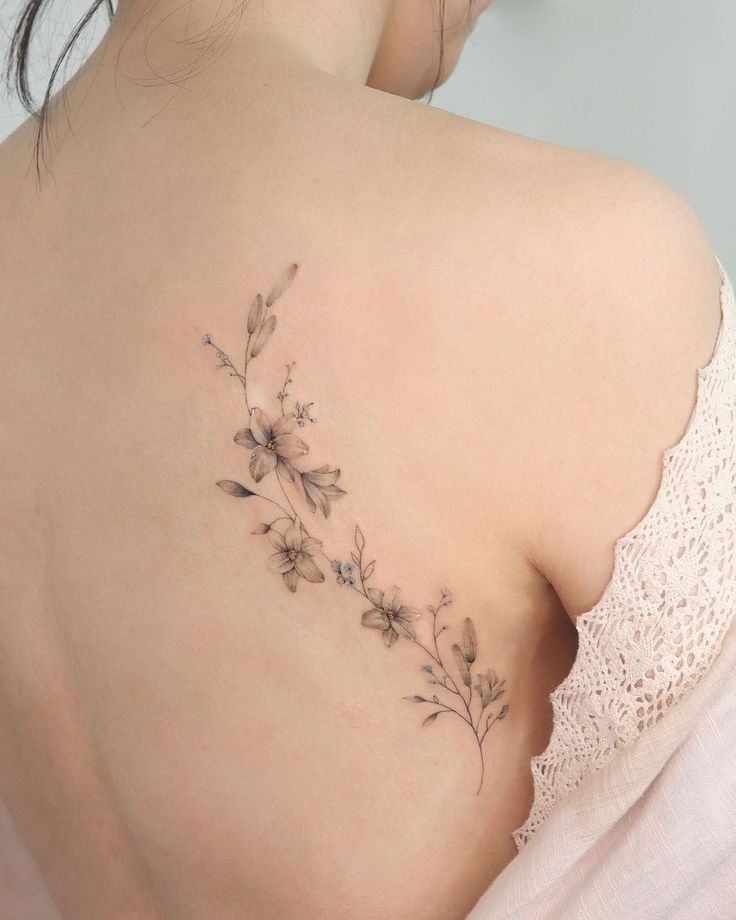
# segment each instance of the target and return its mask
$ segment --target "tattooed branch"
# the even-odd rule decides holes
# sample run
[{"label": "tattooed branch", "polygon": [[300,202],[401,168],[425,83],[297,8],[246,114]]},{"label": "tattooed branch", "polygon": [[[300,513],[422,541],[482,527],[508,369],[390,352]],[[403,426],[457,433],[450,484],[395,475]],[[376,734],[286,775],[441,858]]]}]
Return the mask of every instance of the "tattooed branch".
[{"label": "tattooed branch", "polygon": [[[377,560],[366,558],[365,538],[359,526],[355,528],[354,547],[348,560],[331,559],[324,551],[322,540],[311,533],[298,510],[300,506],[326,520],[330,515],[332,503],[347,493],[338,484],[340,470],[327,464],[309,470],[306,459],[310,448],[301,436],[308,424],[316,421],[310,411],[314,403],[294,402],[290,408],[293,362],[288,363],[275,398],[279,405],[272,414],[257,406],[251,406],[248,378],[252,363],[261,355],[278,325],[274,308],[296,277],[298,266],[292,263],[265,298],[260,293],[255,296],[247,315],[245,348],[240,366],[206,334],[202,342],[215,350],[218,366],[242,386],[248,425],[234,434],[234,442],[249,451],[248,471],[253,483],[270,491],[257,491],[235,480],[218,480],[219,489],[235,498],[257,498],[275,510],[271,516],[257,524],[252,534],[266,537],[273,550],[266,561],[267,570],[280,575],[289,592],[296,592],[301,579],[314,584],[326,581],[322,566],[327,562],[338,585],[356,591],[370,606],[362,612],[361,625],[378,633],[387,649],[402,639],[419,649],[425,660],[420,669],[432,692],[405,697],[408,701],[433,707],[421,724],[429,727],[443,714],[461,719],[473,734],[481,762],[479,793],[484,777],[483,742],[494,723],[505,719],[510,707],[506,703],[493,713],[491,707],[505,692],[505,680],[499,680],[494,670],[474,671],[479,647],[472,619],[464,618],[461,641],[449,644],[440,638],[450,626],[440,621],[454,601],[450,592],[443,588],[438,602],[420,609],[404,602],[401,590],[395,586],[385,590],[372,584]],[[431,628],[431,641],[426,642],[417,633],[416,624],[423,616]]]}]

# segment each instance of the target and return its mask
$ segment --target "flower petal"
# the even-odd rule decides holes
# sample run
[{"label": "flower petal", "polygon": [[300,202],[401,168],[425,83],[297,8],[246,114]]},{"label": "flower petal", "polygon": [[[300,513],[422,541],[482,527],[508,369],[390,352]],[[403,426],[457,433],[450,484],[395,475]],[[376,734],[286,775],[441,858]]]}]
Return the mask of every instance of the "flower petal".
[{"label": "flower petal", "polygon": [[290,559],[288,553],[284,552],[279,552],[270,556],[267,561],[267,567],[269,571],[282,574],[293,569],[295,564],[293,560]]},{"label": "flower petal", "polygon": [[272,437],[272,427],[266,415],[260,408],[254,407],[251,412],[251,422],[250,429],[254,438],[258,444],[265,446]]},{"label": "flower petal", "polygon": [[295,434],[280,434],[274,437],[274,447],[277,454],[288,459],[293,459],[302,456],[308,452],[308,445]]},{"label": "flower petal", "polygon": [[330,470],[326,465],[316,469],[308,471],[302,475],[314,484],[321,487],[330,486],[335,484],[340,475],[340,469]]},{"label": "flower petal", "polygon": [[400,589],[396,586],[394,586],[386,592],[383,599],[383,603],[384,609],[396,612],[400,609],[402,597]]},{"label": "flower petal", "polygon": [[397,633],[392,629],[387,629],[383,634],[384,641],[387,647],[391,647],[398,638]]},{"label": "flower petal", "polygon": [[311,537],[303,537],[301,551],[310,555],[313,555],[320,551],[322,545],[321,541]]},{"label": "flower petal", "polygon": [[293,429],[296,419],[294,413],[288,413],[277,418],[272,425],[272,431],[274,436],[290,433]]},{"label": "flower petal", "polygon": [[370,628],[375,628],[385,630],[389,630],[389,621],[387,616],[383,610],[373,608],[366,611],[362,614],[361,622],[363,626]]},{"label": "flower petal", "polygon": [[378,608],[383,608],[384,593],[380,590],[375,588],[369,587],[366,592],[370,601]]},{"label": "flower petal", "polygon": [[307,501],[312,511],[316,511],[317,506],[327,518],[330,509],[327,501],[321,489],[306,478],[304,473],[301,477]]},{"label": "flower petal", "polygon": [[277,473],[283,476],[288,482],[294,482],[296,470],[292,463],[288,460],[277,455],[277,467],[278,465]]},{"label": "flower petal", "polygon": [[397,617],[394,617],[391,621],[391,627],[398,635],[411,640],[415,639],[416,635],[414,628],[412,624]]},{"label": "flower petal", "polygon": [[396,616],[406,621],[411,621],[419,619],[421,616],[421,612],[409,606],[402,605],[397,612]]},{"label": "flower petal", "polygon": [[274,528],[271,528],[268,532],[269,539],[275,549],[281,552],[287,551],[286,543],[282,534]]},{"label": "flower petal", "polygon": [[323,582],[325,577],[310,555],[300,551],[297,555],[295,561],[295,570],[300,576],[313,583]]},{"label": "flower petal", "polygon": [[257,483],[266,475],[275,469],[277,460],[275,452],[259,445],[253,449],[249,465],[251,474]]},{"label": "flower petal", "polygon": [[299,478],[300,481],[304,490],[304,497],[311,511],[317,511],[317,506],[315,500],[319,501],[320,491],[304,478],[304,474],[302,473]]},{"label": "flower petal", "polygon": [[286,585],[292,593],[296,591],[299,578],[299,576],[295,569],[292,569],[282,574],[283,579]]},{"label": "flower petal", "polygon": [[336,499],[345,494],[347,494],[345,490],[335,485],[323,486],[322,489],[323,493],[331,500]]},{"label": "flower petal", "polygon": [[288,548],[300,552],[302,545],[302,540],[301,527],[298,518],[289,524],[284,534],[284,539]]},{"label": "flower petal", "polygon": [[239,431],[235,434],[234,439],[235,442],[240,445],[252,449],[259,445],[258,444],[253,435],[251,429],[247,428]]}]

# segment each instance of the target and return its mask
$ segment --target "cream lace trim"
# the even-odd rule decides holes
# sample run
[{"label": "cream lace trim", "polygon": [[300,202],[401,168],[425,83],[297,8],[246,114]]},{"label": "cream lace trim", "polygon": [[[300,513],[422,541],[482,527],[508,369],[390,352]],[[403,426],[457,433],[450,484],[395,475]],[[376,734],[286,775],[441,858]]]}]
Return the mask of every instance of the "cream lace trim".
[{"label": "cream lace trim", "polygon": [[605,765],[616,750],[632,742],[696,685],[718,654],[736,606],[736,344],[734,290],[720,259],[716,258],[721,275],[721,323],[711,361],[698,371],[695,403],[685,433],[677,443],[663,452],[661,478],[657,494],[644,517],[615,543],[613,574],[598,603],[576,619],[579,645],[571,672],[549,697],[553,710],[553,729],[547,749],[531,760],[535,799],[526,822],[511,834],[519,850],[526,844],[556,804],[590,774]]}]

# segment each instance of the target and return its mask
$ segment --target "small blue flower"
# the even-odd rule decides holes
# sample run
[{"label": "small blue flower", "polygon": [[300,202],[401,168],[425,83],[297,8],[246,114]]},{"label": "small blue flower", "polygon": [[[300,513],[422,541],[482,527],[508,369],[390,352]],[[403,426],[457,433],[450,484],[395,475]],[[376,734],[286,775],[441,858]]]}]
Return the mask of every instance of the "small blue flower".
[{"label": "small blue flower", "polygon": [[341,567],[341,571],[343,575],[349,576],[353,574],[355,570],[355,566],[350,562],[344,563]]},{"label": "small blue flower", "polygon": [[340,573],[341,566],[341,562],[338,560],[332,560],[331,563],[331,567],[334,572],[339,573]]},{"label": "small blue flower", "polygon": [[351,577],[349,576],[344,579],[344,584],[349,587],[353,587],[355,584],[355,580]]},{"label": "small blue flower", "polygon": [[426,664],[422,666],[422,670],[428,673],[432,673],[433,669],[431,665]]}]

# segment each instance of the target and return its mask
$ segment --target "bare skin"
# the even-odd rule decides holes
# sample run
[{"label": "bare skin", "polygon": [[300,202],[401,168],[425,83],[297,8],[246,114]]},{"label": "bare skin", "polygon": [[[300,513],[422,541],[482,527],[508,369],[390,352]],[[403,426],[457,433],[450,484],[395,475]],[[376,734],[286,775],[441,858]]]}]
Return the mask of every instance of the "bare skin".
[{"label": "bare skin", "polygon": [[[576,649],[575,618],[598,600],[611,574],[613,542],[642,516],[657,490],[663,450],[682,435],[695,395],[695,370],[710,358],[719,322],[717,269],[705,230],[687,204],[662,181],[626,163],[489,128],[401,98],[422,95],[432,66],[425,49],[410,68],[385,20],[372,36],[344,21],[339,41],[318,45],[287,12],[262,33],[247,17],[228,50],[176,93],[125,79],[144,70],[142,44],[123,27],[138,15],[131,5],[67,96],[75,131],[55,150],[40,192],[28,167],[32,130],[27,124],[0,148],[0,394],[1,520],[0,792],[63,917],[210,920],[290,918],[461,918],[516,853],[511,833],[523,823],[531,804],[530,758],[546,746],[552,722],[547,697],[569,671]],[[268,553],[252,533],[262,517],[216,487],[217,479],[248,481],[248,454],[232,435],[250,422],[237,383],[218,370],[204,333],[241,348],[249,304],[293,260],[300,269],[279,310],[279,326],[250,381],[255,399],[275,412],[283,365],[295,360],[299,393],[315,407],[308,440],[315,464],[338,463],[345,492],[328,517],[331,544],[350,550],[356,520],[370,540],[383,579],[426,608],[442,585],[452,587],[452,629],[473,617],[481,663],[504,677],[511,711],[487,739],[484,787],[476,797],[477,750],[459,720],[424,728],[412,703],[423,660],[405,637],[388,649],[343,588],[302,581],[293,595],[265,565]],[[113,62],[127,37],[122,80]]]}]

